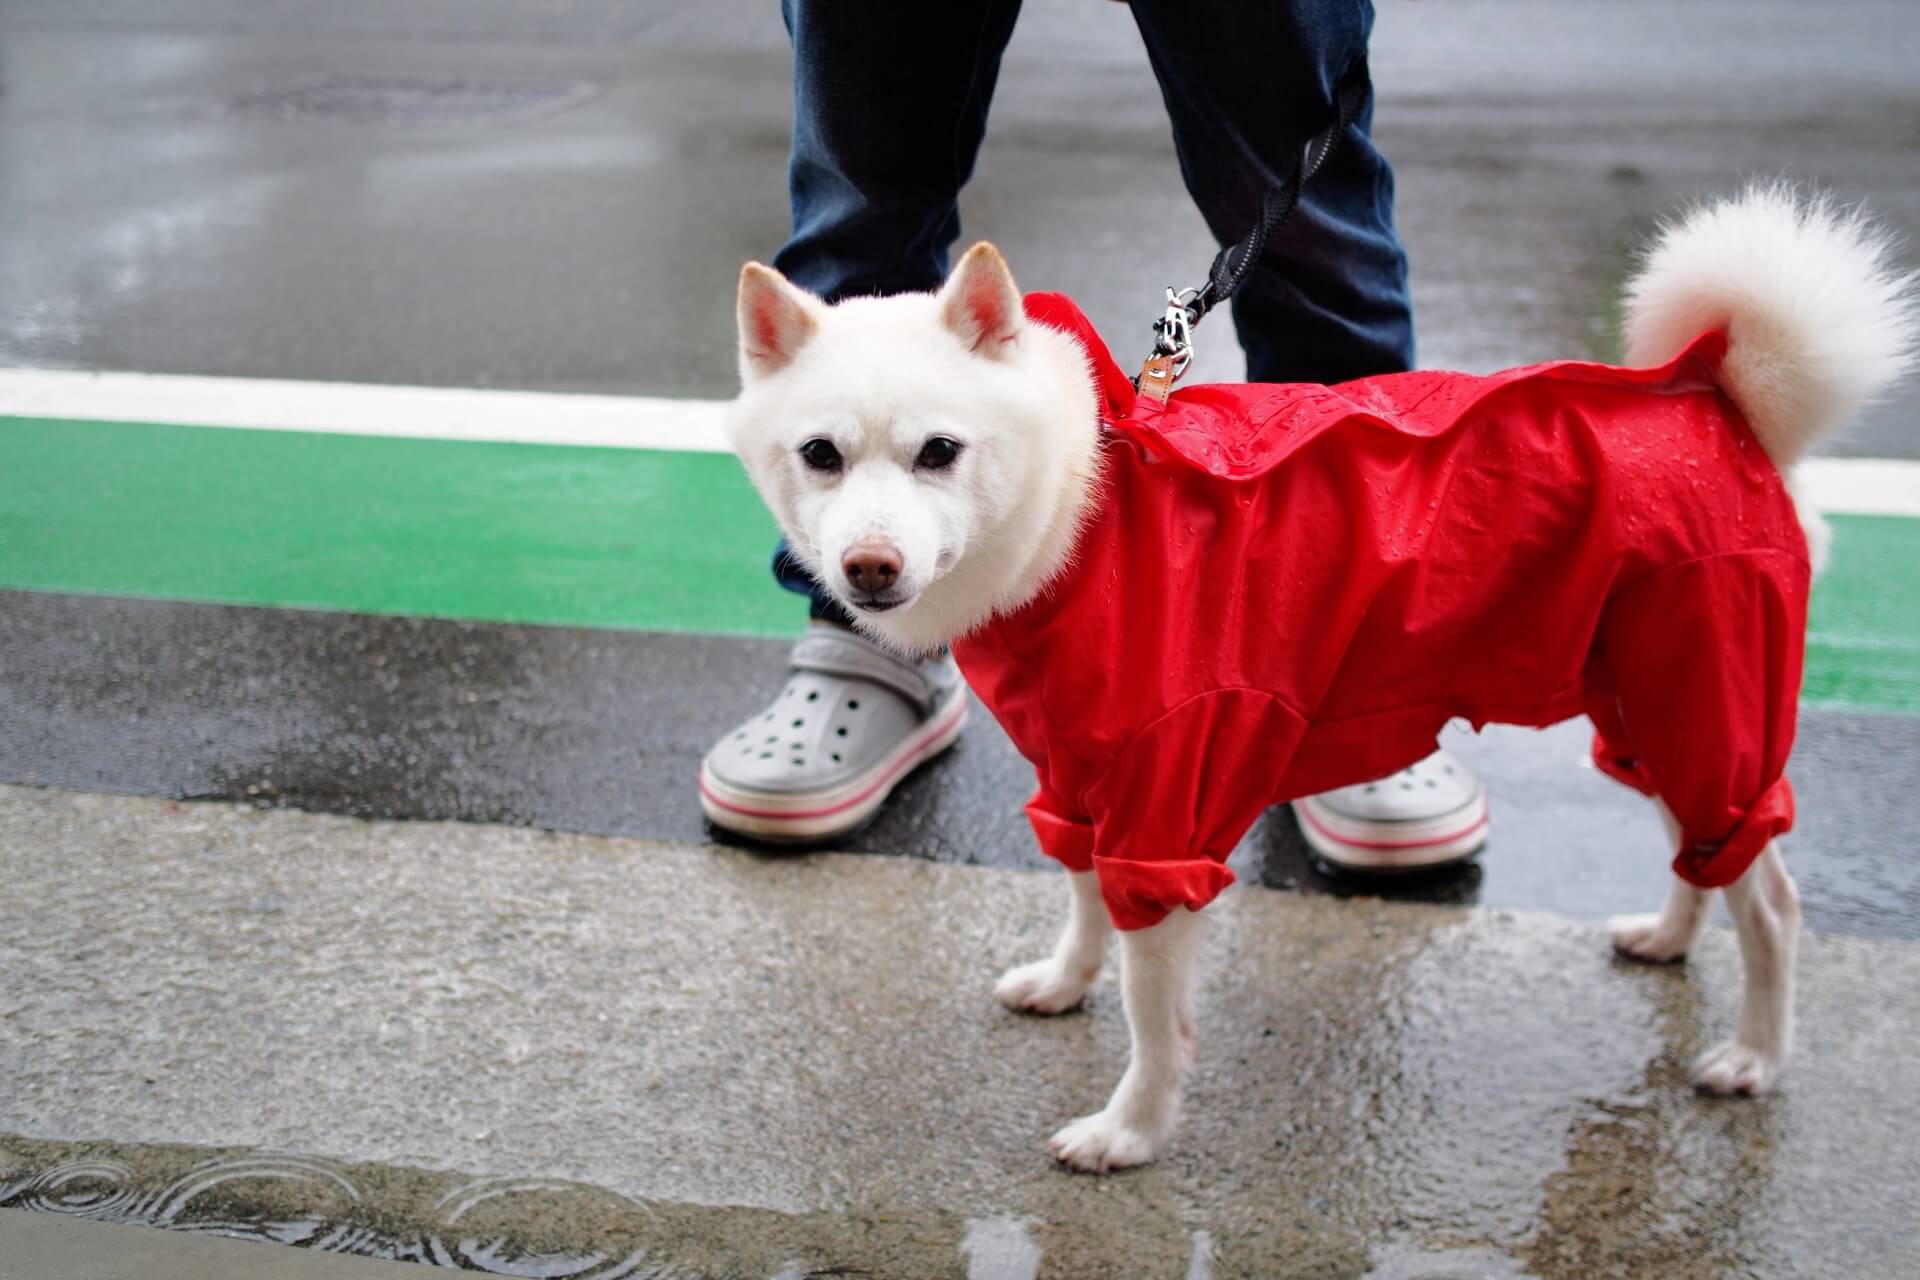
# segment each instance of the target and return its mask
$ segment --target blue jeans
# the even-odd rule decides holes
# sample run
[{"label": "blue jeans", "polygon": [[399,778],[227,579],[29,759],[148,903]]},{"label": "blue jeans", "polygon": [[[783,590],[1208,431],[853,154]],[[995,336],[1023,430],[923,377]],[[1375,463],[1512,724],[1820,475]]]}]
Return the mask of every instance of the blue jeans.
[{"label": "blue jeans", "polygon": [[[949,250],[961,232],[956,199],[973,170],[1003,52],[1020,9],[1019,0],[945,0],[923,5],[890,0],[783,0],[783,13],[795,50],[795,116],[789,178],[792,234],[773,262],[789,279],[826,298],[935,289],[947,275]],[[1332,117],[1332,87],[1365,51],[1374,13],[1367,0],[1133,0],[1131,7],[1162,92],[1186,186],[1218,241],[1231,244],[1252,228],[1262,199],[1308,137]],[[1306,187],[1297,213],[1277,232],[1231,305],[1252,381],[1336,381],[1411,368],[1414,350],[1405,256],[1393,228],[1393,172],[1370,140],[1371,91],[1336,156]],[[811,597],[811,616],[846,622],[844,613],[781,543],[773,567],[782,586]]]}]

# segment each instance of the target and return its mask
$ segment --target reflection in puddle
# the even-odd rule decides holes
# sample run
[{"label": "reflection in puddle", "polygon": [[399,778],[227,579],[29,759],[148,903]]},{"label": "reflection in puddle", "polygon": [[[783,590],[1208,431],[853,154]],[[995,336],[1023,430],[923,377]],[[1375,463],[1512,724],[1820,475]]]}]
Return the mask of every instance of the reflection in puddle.
[{"label": "reflection in puddle", "polygon": [[641,1208],[635,1201],[571,1183],[538,1178],[482,1180],[450,1193],[436,1204],[441,1229],[427,1240],[428,1259],[438,1265],[509,1276],[590,1280],[615,1280],[634,1275],[648,1260],[638,1249],[621,1257],[600,1251],[582,1253],[562,1248],[546,1249],[517,1240],[510,1230],[514,1221],[561,1221],[580,1210],[580,1198],[601,1195],[611,1202],[606,1209]]},{"label": "reflection in puddle", "polygon": [[1193,1248],[1187,1272],[1187,1280],[1213,1280],[1217,1255],[1210,1231],[1196,1230],[1193,1234]]},{"label": "reflection in puddle", "polygon": [[124,1162],[108,1159],[80,1159],[49,1168],[22,1179],[17,1185],[0,1185],[0,1207],[46,1212],[107,1220],[120,1220],[138,1216],[138,1198],[124,1187],[132,1171]]},{"label": "reflection in puddle", "polygon": [[1532,1275],[1505,1253],[1485,1247],[1461,1247],[1430,1252],[1407,1243],[1376,1248],[1371,1268],[1366,1273],[1366,1280],[1521,1280]]},{"label": "reflection in puddle", "polygon": [[966,1259],[968,1280],[1033,1280],[1038,1271],[1042,1251],[1033,1243],[1024,1221],[1011,1217],[995,1217],[970,1219],[959,1249]]},{"label": "reflection in puddle", "polygon": [[432,1204],[431,1225],[423,1230],[382,1229],[347,1169],[326,1161],[296,1156],[248,1155],[207,1160],[151,1191],[152,1173],[121,1159],[91,1156],[59,1161],[30,1174],[10,1170],[0,1185],[0,1207],[301,1246],[327,1252],[427,1263],[496,1275],[548,1280],[607,1280],[671,1274],[636,1248],[580,1250],[539,1239],[540,1230],[577,1232],[582,1222],[611,1224],[626,1236],[652,1212],[638,1202],[596,1188],[550,1179],[484,1179],[461,1184]]},{"label": "reflection in puddle", "polygon": [[[344,1224],[350,1222],[362,1196],[345,1176],[322,1162],[294,1157],[248,1157],[215,1160],[199,1167],[147,1200],[138,1217],[156,1226],[350,1252],[367,1232]],[[286,1202],[291,1196],[301,1209],[297,1216],[270,1218],[256,1216],[259,1203]],[[260,1184],[284,1184],[267,1193]]]}]

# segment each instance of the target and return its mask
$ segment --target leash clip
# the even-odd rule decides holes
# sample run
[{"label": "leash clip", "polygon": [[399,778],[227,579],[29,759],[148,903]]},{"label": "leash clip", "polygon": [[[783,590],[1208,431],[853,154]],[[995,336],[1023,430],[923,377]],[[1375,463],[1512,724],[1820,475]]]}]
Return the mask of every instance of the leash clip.
[{"label": "leash clip", "polygon": [[1200,290],[1191,289],[1180,291],[1167,287],[1165,312],[1153,325],[1155,340],[1153,349],[1136,380],[1136,389],[1164,406],[1174,384],[1186,371],[1192,360],[1192,330],[1197,314],[1194,304],[1200,296]]},{"label": "leash clip", "polygon": [[1196,316],[1192,303],[1199,297],[1199,290],[1191,289],[1178,292],[1169,286],[1166,290],[1166,308],[1162,317],[1154,326],[1156,354],[1168,356],[1173,362],[1173,377],[1177,379],[1183,375],[1192,358],[1192,329]]}]

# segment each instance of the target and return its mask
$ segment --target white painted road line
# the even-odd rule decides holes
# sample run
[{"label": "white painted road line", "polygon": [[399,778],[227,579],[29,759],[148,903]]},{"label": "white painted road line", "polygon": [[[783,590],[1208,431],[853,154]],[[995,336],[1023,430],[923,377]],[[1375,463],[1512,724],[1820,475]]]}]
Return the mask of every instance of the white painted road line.
[{"label": "white painted road line", "polygon": [[[725,401],[109,372],[0,368],[0,415],[403,437],[726,453]],[[1799,468],[1804,491],[1822,511],[1838,514],[1888,515],[1920,518],[1920,460],[1815,457]]]},{"label": "white painted road line", "polygon": [[438,439],[713,452],[729,452],[724,432],[725,401],[130,373],[47,370],[0,370],[0,415]]}]

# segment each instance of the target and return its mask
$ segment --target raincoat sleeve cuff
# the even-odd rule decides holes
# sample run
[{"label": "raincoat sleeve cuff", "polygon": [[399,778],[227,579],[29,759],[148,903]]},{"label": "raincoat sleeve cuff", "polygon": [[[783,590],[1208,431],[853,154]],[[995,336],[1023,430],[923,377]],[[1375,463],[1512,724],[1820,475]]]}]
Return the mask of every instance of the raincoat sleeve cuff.
[{"label": "raincoat sleeve cuff", "polygon": [[1044,791],[1037,791],[1024,807],[1042,852],[1074,873],[1093,870],[1094,829],[1089,821],[1063,817]]},{"label": "raincoat sleeve cuff", "polygon": [[1098,876],[1098,884],[1114,927],[1125,932],[1156,926],[1176,908],[1183,907],[1199,912],[1235,881],[1235,876],[1222,862],[1211,859],[1142,861],[1121,858],[1095,857],[1090,860]]},{"label": "raincoat sleeve cuff", "polygon": [[1688,844],[1679,850],[1671,867],[1679,878],[1700,889],[1721,888],[1738,881],[1774,838],[1792,828],[1794,816],[1794,795],[1789,781],[1782,776],[1763,793],[1728,837],[1716,845]]}]

